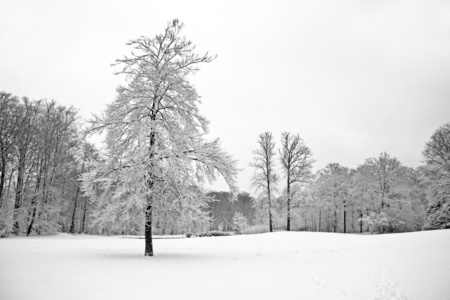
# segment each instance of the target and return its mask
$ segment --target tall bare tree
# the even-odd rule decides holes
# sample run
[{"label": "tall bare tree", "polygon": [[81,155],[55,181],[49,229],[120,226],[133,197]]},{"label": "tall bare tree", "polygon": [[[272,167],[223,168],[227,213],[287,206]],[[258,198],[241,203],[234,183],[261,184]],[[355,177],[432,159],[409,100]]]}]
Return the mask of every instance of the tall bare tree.
[{"label": "tall bare tree", "polygon": [[276,184],[278,180],[278,176],[275,171],[275,143],[271,132],[266,132],[259,135],[258,142],[258,148],[253,151],[253,160],[249,165],[254,168],[254,173],[251,180],[251,186],[262,193],[262,199],[267,199],[269,219],[269,229],[271,233],[273,231],[272,208],[272,201],[273,193],[276,189]]},{"label": "tall bare tree", "polygon": [[291,186],[296,183],[304,183],[311,178],[312,174],[311,171],[313,162],[311,150],[305,144],[298,134],[294,135],[288,132],[283,132],[281,140],[281,148],[279,151],[283,172],[286,178],[287,215],[287,231],[290,231],[291,227]]}]

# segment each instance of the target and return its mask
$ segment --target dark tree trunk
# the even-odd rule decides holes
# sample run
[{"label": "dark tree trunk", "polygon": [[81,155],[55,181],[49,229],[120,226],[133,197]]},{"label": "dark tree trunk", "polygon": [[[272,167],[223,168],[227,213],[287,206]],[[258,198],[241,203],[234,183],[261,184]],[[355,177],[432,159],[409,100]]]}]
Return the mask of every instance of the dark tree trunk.
[{"label": "dark tree trunk", "polygon": [[271,208],[269,208],[269,231],[272,232],[273,232],[272,217]]},{"label": "dark tree trunk", "polygon": [[345,207],[344,206],[343,219],[343,223],[344,221],[343,228],[344,233],[346,233],[346,219],[347,211]]},{"label": "dark tree trunk", "polygon": [[[76,212],[78,204],[78,199],[80,191],[80,186],[81,185],[77,184],[77,188],[75,196],[74,207],[74,208],[72,216],[71,225],[69,231],[69,233],[75,233],[75,229],[74,227]],[[87,158],[87,153],[85,153],[81,169],[81,175],[84,171],[84,162]]]},{"label": "dark tree trunk", "polygon": [[271,199],[270,186],[270,182],[268,179],[267,184],[268,197],[269,203],[269,228],[270,232],[273,232],[272,215]]},{"label": "dark tree trunk", "polygon": [[40,191],[40,187],[42,178],[42,174],[45,172],[43,166],[46,162],[41,162],[41,165],[37,168],[38,172],[38,176],[36,182],[35,190],[35,194],[32,198],[31,205],[31,218],[30,223],[28,226],[27,232],[27,236],[29,236],[32,230],[35,221],[38,204],[38,196]]},{"label": "dark tree trunk", "polygon": [[70,233],[74,234],[75,233],[75,229],[74,227],[76,212],[78,204],[78,200],[80,189],[80,187],[78,186],[76,191],[74,203],[74,207],[71,220],[71,225],[69,230],[69,234]]},{"label": "dark tree trunk", "polygon": [[359,223],[360,227],[360,233],[363,233],[363,224],[362,220],[363,216],[362,209],[360,212],[360,219]]},{"label": "dark tree trunk", "polygon": [[85,205],[84,205],[82,221],[81,226],[79,232],[80,234],[85,232],[86,217],[87,207],[87,199],[85,199]]},{"label": "dark tree trunk", "polygon": [[287,231],[290,231],[290,220],[291,222],[290,211],[290,178],[289,174],[288,172],[287,181]]},{"label": "dark tree trunk", "polygon": [[21,157],[20,160],[18,167],[18,171],[16,189],[15,201],[14,210],[14,219],[13,232],[18,235],[20,231],[19,224],[19,210],[21,206],[22,202],[23,179],[23,175],[25,167]]},{"label": "dark tree trunk", "polygon": [[[47,162],[50,160],[49,156],[48,155],[45,161],[46,161],[44,168],[42,182],[42,187],[41,191],[42,199],[40,203],[41,205],[41,209],[39,210],[36,209],[37,213],[38,211],[37,218],[39,220],[43,220],[46,216],[42,217],[42,215],[46,209],[46,201],[48,185],[48,176],[49,174]],[[37,233],[40,235],[41,231],[41,225],[36,228]],[[36,203],[38,203],[37,208],[39,204],[39,201]],[[34,219],[35,220],[36,219],[36,215]]]},{"label": "dark tree trunk", "polygon": [[2,154],[1,164],[1,168],[0,173],[1,171],[0,180],[0,208],[2,207],[3,201],[3,193],[5,180],[6,166],[6,160]]},{"label": "dark tree trunk", "polygon": [[[153,256],[152,230],[153,214],[152,215],[153,207],[153,187],[154,183],[152,178],[153,166],[154,150],[156,135],[154,131],[151,131],[149,135],[150,140],[149,143],[149,156],[150,164],[149,168],[147,175],[148,176],[147,181],[148,192],[146,197],[147,205],[145,215],[145,251],[144,256]],[[153,106],[153,111],[156,111],[156,99],[154,99]],[[156,116],[154,113],[151,117],[151,120],[154,121],[156,120]]]},{"label": "dark tree trunk", "polygon": [[337,210],[335,207],[334,213],[333,230],[335,234],[337,230],[337,222],[338,224],[337,217]]},{"label": "dark tree trunk", "polygon": [[152,232],[152,198],[150,194],[148,197],[147,195],[147,208],[146,213],[145,232],[145,256],[153,256]]},{"label": "dark tree trunk", "polygon": [[27,230],[27,236],[29,236],[32,230],[36,216],[37,208],[37,196],[34,196],[31,203],[32,210],[31,215],[31,220]]},{"label": "dark tree trunk", "polygon": [[319,222],[318,227],[319,225],[318,230],[320,233],[321,231],[321,227],[322,213],[320,208],[319,210]]}]

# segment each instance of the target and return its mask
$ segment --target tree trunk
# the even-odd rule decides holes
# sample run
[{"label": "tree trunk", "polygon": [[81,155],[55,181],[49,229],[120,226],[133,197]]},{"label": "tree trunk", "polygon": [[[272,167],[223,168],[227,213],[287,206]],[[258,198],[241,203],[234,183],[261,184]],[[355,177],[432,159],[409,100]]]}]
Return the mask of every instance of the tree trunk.
[{"label": "tree trunk", "polygon": [[2,154],[1,164],[1,168],[0,173],[1,171],[0,180],[0,208],[2,207],[3,201],[3,193],[5,180],[6,166],[6,160]]},{"label": "tree trunk", "polygon": [[74,207],[72,215],[71,224],[69,231],[69,233],[75,234],[74,225],[75,219],[77,207],[78,205],[78,199],[80,190],[80,186],[78,186],[76,192],[74,203]]},{"label": "tree trunk", "polygon": [[[153,187],[154,183],[152,177],[153,166],[154,150],[156,135],[156,133],[152,130],[149,135],[149,160],[150,164],[148,172],[147,184],[148,190],[146,198],[147,205],[145,213],[145,251],[144,256],[153,256],[152,230],[153,214],[152,216],[153,206]],[[156,97],[153,101],[153,111],[156,112]],[[152,113],[151,119],[153,123],[156,119],[156,115]]]},{"label": "tree trunk", "polygon": [[289,172],[288,171],[287,182],[287,231],[290,231],[290,220],[291,222],[290,213],[290,179]]},{"label": "tree trunk", "polygon": [[[74,208],[72,216],[71,225],[69,231],[69,233],[75,233],[74,226],[76,211],[78,204],[78,199],[80,190],[80,186],[81,185],[77,184],[77,188],[75,197]],[[83,162],[81,168],[81,175],[84,171],[84,166],[85,166],[84,162],[87,158],[87,153],[84,154]]]},{"label": "tree trunk", "polygon": [[321,209],[319,209],[319,225],[318,223],[319,228],[318,226],[318,231],[321,232],[321,227],[322,213]]},{"label": "tree trunk", "polygon": [[85,200],[85,204],[84,206],[82,222],[79,232],[80,234],[82,233],[86,233],[86,229],[85,231],[86,226],[86,222],[87,206],[87,197]]},{"label": "tree trunk", "polygon": [[271,200],[270,185],[270,181],[267,181],[268,196],[269,204],[269,228],[270,232],[273,232],[272,215],[271,204]]},{"label": "tree trunk", "polygon": [[19,210],[21,206],[22,201],[23,179],[23,175],[25,167],[24,158],[21,157],[19,160],[17,180],[16,189],[15,201],[14,208],[14,219],[13,232],[18,235],[20,231],[19,224]]},{"label": "tree trunk", "polygon": [[352,219],[352,223],[351,221],[352,227],[352,231],[354,234],[355,230],[354,214],[355,210],[353,209],[352,209],[351,217]]},{"label": "tree trunk", "polygon": [[334,214],[333,230],[335,234],[337,230],[337,222],[338,224],[337,217],[337,210],[335,207]]},{"label": "tree trunk", "polygon": [[152,203],[152,196],[151,194],[147,196],[147,208],[146,212],[145,233],[145,256],[153,256],[152,232],[152,208],[153,210]]},{"label": "tree trunk", "polygon": [[346,207],[344,207],[343,218],[343,223],[344,221],[343,228],[345,234],[346,232],[346,218],[347,212]]},{"label": "tree trunk", "polygon": [[[40,210],[35,210],[38,212],[37,215],[37,220],[41,220],[45,219],[45,215],[43,218],[42,215],[46,209],[46,198],[48,187],[48,175],[49,171],[48,170],[49,166],[47,162],[50,160],[49,154],[45,160],[45,163],[43,171],[42,186],[41,192],[42,198],[41,202],[37,201],[37,206],[38,208],[40,202],[41,208]],[[41,225],[36,228],[37,233],[40,235],[41,231]],[[35,221],[36,217],[36,215],[34,219]]]},{"label": "tree trunk", "polygon": [[31,216],[31,220],[27,230],[27,236],[29,236],[32,230],[34,223],[36,215],[37,207],[37,202],[36,204],[37,198],[38,197],[34,196],[31,203],[31,210],[32,208]]},{"label": "tree trunk", "polygon": [[363,224],[362,220],[363,216],[362,209],[360,212],[360,219],[359,223],[360,227],[360,233],[363,233]]},{"label": "tree trunk", "polygon": [[[35,192],[35,193],[32,198],[30,209],[31,209],[31,218],[30,223],[28,226],[27,232],[27,236],[29,236],[32,230],[35,221],[38,204],[38,198],[40,191],[40,187],[42,178],[42,174],[45,172],[44,167],[45,163],[44,161],[40,161],[37,168],[38,173],[36,181]],[[37,158],[38,160],[39,161],[39,158]]]}]

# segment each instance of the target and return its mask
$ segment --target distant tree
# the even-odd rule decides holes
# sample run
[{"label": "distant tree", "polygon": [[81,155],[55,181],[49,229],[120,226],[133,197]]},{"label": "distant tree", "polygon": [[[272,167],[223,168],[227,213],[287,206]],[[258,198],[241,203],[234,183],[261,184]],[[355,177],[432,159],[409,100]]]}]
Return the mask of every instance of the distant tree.
[{"label": "distant tree", "polygon": [[382,213],[385,209],[385,207],[389,200],[389,196],[393,193],[393,189],[396,181],[398,181],[401,176],[401,174],[404,170],[400,162],[397,158],[391,156],[385,152],[382,152],[379,157],[366,159],[366,163],[369,167],[367,176],[370,176],[374,183],[376,184],[377,188],[376,190],[379,196],[380,202],[380,210]]},{"label": "distant tree", "polygon": [[376,221],[372,222],[382,233],[388,231],[411,231],[411,218],[415,213],[413,207],[417,201],[412,196],[411,192],[414,186],[413,175],[412,169],[403,166],[397,158],[389,156],[385,151],[376,158],[370,158],[365,161],[365,167],[360,169],[364,172],[365,182],[369,185],[369,190],[372,194],[371,198],[375,200],[371,209],[372,214],[368,214]]},{"label": "distant tree", "polygon": [[[85,140],[85,141],[81,143],[82,145],[78,150],[76,154],[77,165],[76,170],[79,165],[79,172],[77,172],[79,177],[76,181],[76,191],[74,197],[74,202],[72,215],[70,228],[69,229],[69,233],[75,233],[75,221],[77,209],[79,205],[79,201],[81,189],[81,184],[79,181],[82,175],[85,171],[89,161],[95,159],[98,154],[96,149],[94,145],[90,143]],[[83,223],[85,222],[87,203],[85,200],[85,204],[83,216]],[[80,225],[81,231],[85,224]]]},{"label": "distant tree", "polygon": [[210,217],[212,218],[212,229],[218,230],[219,229],[226,231],[230,231],[233,224],[233,217],[236,212],[240,212],[250,221],[254,220],[255,216],[255,211],[254,204],[255,200],[246,192],[241,192],[237,195],[237,199],[235,201],[231,201],[233,196],[228,192],[211,192],[207,194],[213,199],[208,204],[208,209],[210,213]]},{"label": "distant tree", "polygon": [[322,190],[322,196],[326,198],[329,203],[329,206],[333,207],[333,213],[334,217],[333,226],[333,231],[337,233],[338,223],[338,211],[342,209],[343,213],[343,232],[347,233],[347,209],[350,198],[349,195],[350,181],[350,177],[348,168],[342,166],[337,163],[332,163],[327,165],[324,169],[319,172],[320,187]]},{"label": "distant tree", "polygon": [[15,143],[15,139],[19,136],[22,122],[20,111],[19,99],[11,94],[4,92],[0,92],[0,207],[1,209],[5,196],[6,184],[8,168],[12,169],[12,160]]},{"label": "distant tree", "polygon": [[[291,228],[296,227],[305,230],[315,230],[316,226],[315,222],[318,216],[313,216],[316,214],[321,215],[318,214],[319,206],[315,199],[314,190],[312,186],[312,181],[307,183],[295,183],[291,188]],[[283,195],[283,201],[286,206],[285,198],[286,199],[286,195]],[[307,223],[309,218],[310,224]]]},{"label": "distant tree", "polygon": [[447,123],[436,130],[433,134],[430,139],[426,144],[423,154],[425,161],[428,165],[438,166],[444,170],[448,170],[450,163],[450,123]]},{"label": "distant tree", "polygon": [[14,159],[15,141],[20,134],[21,128],[21,117],[19,99],[17,97],[5,92],[0,92],[0,237],[4,237],[8,236],[13,224],[13,220],[9,212],[8,198],[9,198],[13,174],[15,167]]},{"label": "distant tree", "polygon": [[233,217],[233,224],[235,228],[236,234],[237,232],[239,234],[244,233],[245,227],[249,226],[248,225],[248,221],[246,217],[240,212],[236,212]]},{"label": "distant tree", "polygon": [[426,144],[423,154],[426,165],[423,171],[425,178],[427,188],[428,204],[426,212],[426,218],[425,229],[437,229],[450,228],[450,123],[447,123],[436,130]]},{"label": "distant tree", "polygon": [[23,99],[23,107],[21,111],[22,119],[22,127],[20,133],[16,138],[17,160],[17,171],[15,193],[14,216],[14,223],[13,232],[18,235],[20,231],[20,221],[21,217],[24,213],[23,211],[24,201],[26,194],[26,183],[29,182],[30,174],[34,164],[33,159],[37,143],[37,130],[36,121],[39,115],[39,111],[40,101],[36,102],[32,101],[25,97]]},{"label": "distant tree", "polygon": [[12,232],[16,234],[25,233],[51,233],[60,230],[68,201],[62,195],[65,187],[64,183],[70,175],[66,167],[73,151],[77,146],[74,138],[77,132],[76,119],[76,110],[71,107],[66,107],[59,105],[54,101],[38,100],[31,100],[25,97],[20,98],[5,92],[0,92],[0,234],[5,236]]},{"label": "distant tree", "polygon": [[303,183],[310,179],[312,175],[311,171],[313,162],[311,150],[306,146],[298,134],[294,135],[288,132],[283,132],[281,140],[281,148],[279,151],[283,172],[286,178],[286,185],[287,223],[287,231],[290,231],[291,227],[291,199],[292,195],[291,186],[296,183]]},{"label": "distant tree", "polygon": [[353,173],[351,177],[351,184],[350,193],[358,218],[359,232],[362,234],[363,230],[364,220],[363,222],[364,215],[369,215],[370,210],[377,208],[377,198],[374,192],[376,189],[375,185],[368,174],[370,175],[369,166],[363,164],[358,167]]},{"label": "distant tree", "polygon": [[254,168],[254,173],[251,180],[251,186],[261,193],[258,201],[267,201],[269,218],[269,229],[271,233],[273,231],[272,208],[272,200],[273,194],[276,188],[276,184],[278,180],[278,176],[275,171],[275,143],[271,132],[266,132],[259,135],[258,142],[258,148],[253,151],[253,160],[249,165]]},{"label": "distant tree", "polygon": [[36,164],[34,190],[31,199],[31,205],[28,216],[29,220],[27,231],[27,235],[30,235],[33,230],[38,233],[43,232],[57,232],[60,225],[60,216],[64,199],[56,196],[59,194],[60,179],[66,175],[62,173],[64,163],[77,146],[75,142],[77,134],[76,111],[72,106],[68,108],[59,105],[54,101],[44,101],[40,107],[40,112],[35,125],[38,129],[36,137],[34,163]]},{"label": "distant tree", "polygon": [[[106,148],[105,163],[95,165],[91,171],[83,177],[83,189],[91,199],[99,201],[99,208],[105,212],[114,211],[127,215],[139,217],[142,212],[145,216],[145,256],[153,256],[152,229],[154,211],[161,213],[166,201],[171,201],[175,205],[182,206],[179,211],[194,210],[199,211],[208,197],[199,197],[198,189],[191,187],[200,187],[206,180],[213,181],[220,174],[225,180],[233,193],[237,190],[235,180],[237,173],[236,163],[221,147],[219,139],[207,142],[205,136],[208,132],[208,120],[199,113],[200,99],[195,89],[189,81],[189,77],[197,71],[200,64],[212,62],[213,58],[207,54],[199,55],[194,52],[194,44],[181,35],[183,24],[176,20],[169,22],[163,33],[157,35],[153,38],[141,37],[127,43],[134,48],[131,56],[116,60],[116,66],[123,67],[118,73],[126,76],[126,85],[118,87],[116,100],[108,106],[104,115],[95,117],[91,122],[90,132],[99,132],[106,131]],[[100,193],[93,192],[97,189]]]}]

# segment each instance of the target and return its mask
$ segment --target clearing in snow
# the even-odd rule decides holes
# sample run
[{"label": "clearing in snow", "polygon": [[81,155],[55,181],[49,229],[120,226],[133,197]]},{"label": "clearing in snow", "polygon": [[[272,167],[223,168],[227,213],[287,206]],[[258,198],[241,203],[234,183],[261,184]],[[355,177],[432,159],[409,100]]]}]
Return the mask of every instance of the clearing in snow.
[{"label": "clearing in snow", "polygon": [[181,239],[158,239],[154,241],[155,257],[143,257],[143,240],[131,238],[60,234],[53,236],[25,237],[13,237],[0,240],[0,299],[184,299],[349,299],[450,299],[450,230],[380,235],[362,235],[298,232],[280,232],[255,235]]}]

